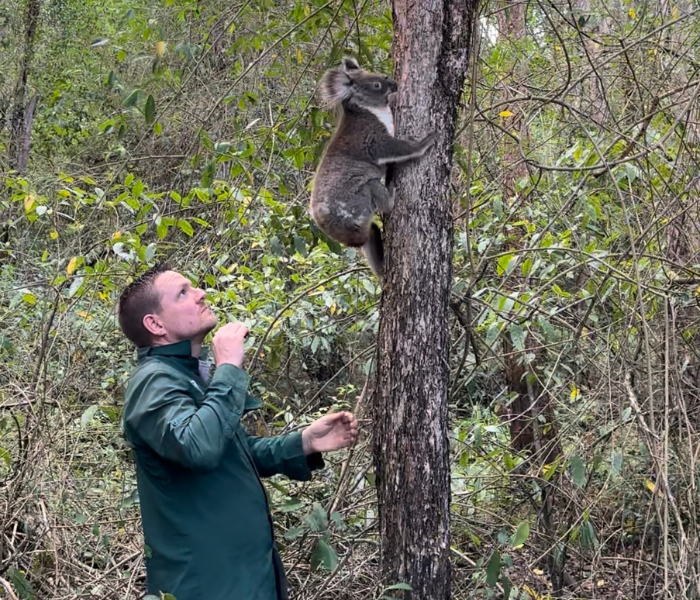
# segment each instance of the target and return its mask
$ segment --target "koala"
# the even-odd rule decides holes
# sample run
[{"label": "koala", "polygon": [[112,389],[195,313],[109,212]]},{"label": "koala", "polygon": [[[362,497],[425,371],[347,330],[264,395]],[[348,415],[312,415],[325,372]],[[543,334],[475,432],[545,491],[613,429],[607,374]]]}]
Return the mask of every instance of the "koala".
[{"label": "koala", "polygon": [[[340,68],[328,69],[320,81],[321,96],[327,106],[341,109],[339,122],[315,174],[310,203],[310,214],[319,228],[332,239],[347,246],[361,248],[372,270],[379,279],[383,278],[384,252],[381,229],[372,221],[375,213],[390,214],[394,206],[394,189],[388,180],[387,167],[422,156],[435,141],[433,132],[418,142],[394,138],[394,123],[390,102],[395,96],[397,85],[390,77],[364,71],[354,59],[345,57]],[[382,183],[383,177],[389,188]]]}]

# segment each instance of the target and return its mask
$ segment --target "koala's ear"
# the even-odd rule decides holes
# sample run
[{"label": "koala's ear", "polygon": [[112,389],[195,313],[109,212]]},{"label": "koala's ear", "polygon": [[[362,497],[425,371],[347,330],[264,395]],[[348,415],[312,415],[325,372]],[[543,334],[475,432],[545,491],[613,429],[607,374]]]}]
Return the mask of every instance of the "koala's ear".
[{"label": "koala's ear", "polygon": [[343,69],[347,72],[356,70],[360,70],[359,63],[354,59],[350,57],[343,57],[342,62]]}]

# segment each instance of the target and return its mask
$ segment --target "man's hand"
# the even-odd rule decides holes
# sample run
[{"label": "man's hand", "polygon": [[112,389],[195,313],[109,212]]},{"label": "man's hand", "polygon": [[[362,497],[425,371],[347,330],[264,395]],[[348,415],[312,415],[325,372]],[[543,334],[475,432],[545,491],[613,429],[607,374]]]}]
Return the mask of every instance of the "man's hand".
[{"label": "man's hand", "polygon": [[348,447],[353,444],[357,436],[357,419],[349,412],[342,412],[328,414],[314,422],[302,432],[302,440],[304,452],[307,456],[315,452],[321,452],[332,451]]},{"label": "man's hand", "polygon": [[232,364],[240,368],[242,367],[244,356],[244,340],[248,332],[247,327],[241,323],[229,323],[220,328],[214,336],[212,342],[212,347],[215,360],[217,366],[224,364]]}]

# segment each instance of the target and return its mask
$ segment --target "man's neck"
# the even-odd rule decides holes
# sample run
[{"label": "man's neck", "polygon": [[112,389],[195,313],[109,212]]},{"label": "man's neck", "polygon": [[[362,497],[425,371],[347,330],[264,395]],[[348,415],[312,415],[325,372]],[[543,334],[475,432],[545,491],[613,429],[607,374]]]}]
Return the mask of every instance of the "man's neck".
[{"label": "man's neck", "polygon": [[191,355],[196,358],[200,356],[202,345],[202,340],[193,340],[195,339],[191,340]]}]

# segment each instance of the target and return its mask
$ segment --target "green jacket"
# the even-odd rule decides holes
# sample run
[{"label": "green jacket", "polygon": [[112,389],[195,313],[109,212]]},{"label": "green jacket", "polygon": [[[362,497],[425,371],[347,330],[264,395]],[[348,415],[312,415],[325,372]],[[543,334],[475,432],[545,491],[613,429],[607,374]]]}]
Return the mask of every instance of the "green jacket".
[{"label": "green jacket", "polygon": [[200,360],[191,356],[190,341],[138,349],[138,362],[127,387],[123,417],[124,433],[134,452],[142,521],[146,546],[147,589],[149,594],[171,593],[178,600],[275,600],[286,597],[286,580],[273,538],[273,526],[266,495],[260,478],[280,473],[297,480],[309,480],[312,469],[324,466],[320,454],[304,457],[300,433],[268,438],[249,437],[240,423],[242,414],[262,404],[247,393],[249,378],[246,372],[230,364],[220,365],[207,385],[200,374]]}]

